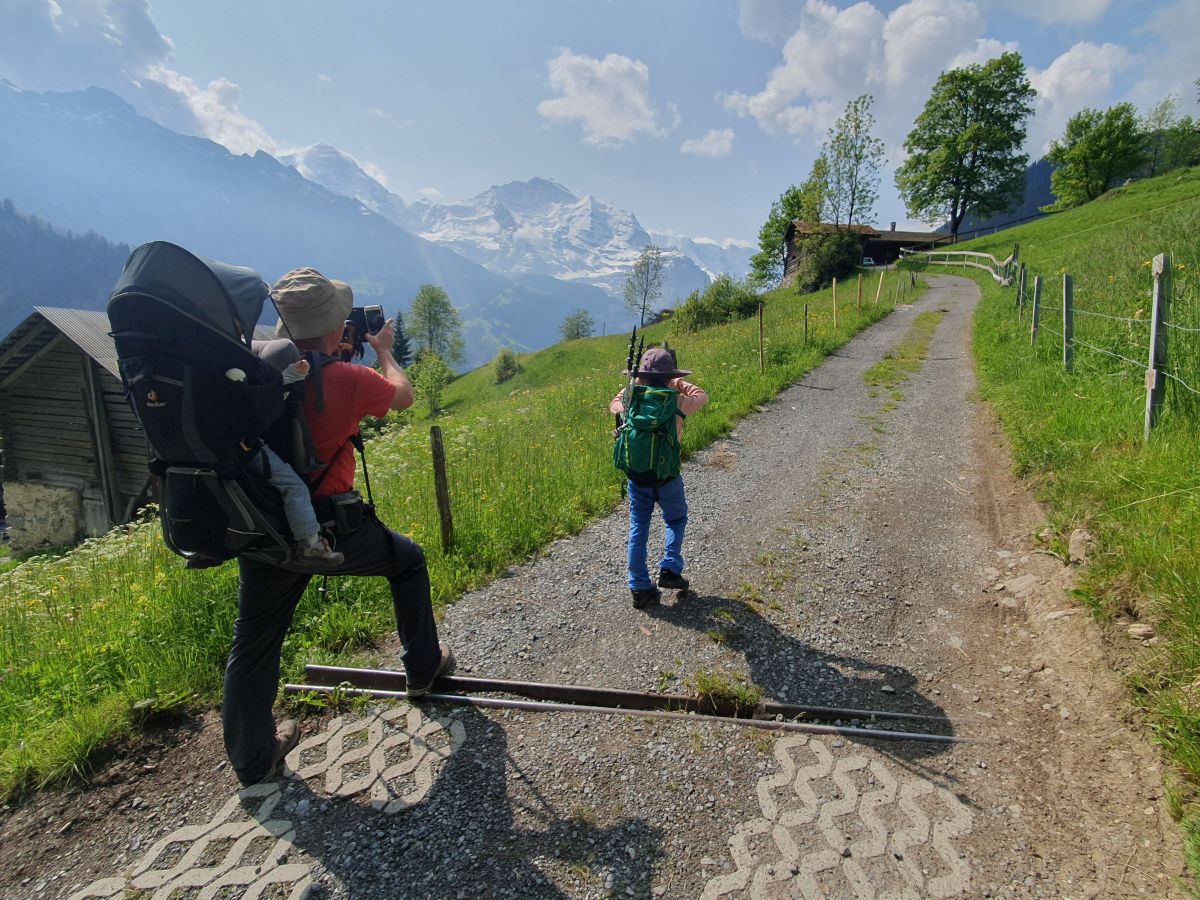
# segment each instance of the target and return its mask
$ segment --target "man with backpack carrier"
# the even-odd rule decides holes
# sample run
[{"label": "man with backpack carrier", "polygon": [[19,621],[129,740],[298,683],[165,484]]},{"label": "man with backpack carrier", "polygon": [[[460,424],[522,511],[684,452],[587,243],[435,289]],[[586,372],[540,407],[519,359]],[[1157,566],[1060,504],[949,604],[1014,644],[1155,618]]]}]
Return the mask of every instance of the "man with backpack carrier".
[{"label": "man with backpack carrier", "polygon": [[[703,389],[682,379],[691,371],[677,369],[671,350],[651,347],[638,360],[630,359],[630,383],[611,401],[609,409],[622,420],[614,450],[614,465],[629,477],[630,523],[627,546],[628,582],[634,608],[641,608],[662,598],[660,588],[682,591],[689,587],[683,575],[684,565],[682,550],[688,512],[683,480],[680,471],[680,443],[685,418],[705,406],[709,398]],[[660,563],[656,587],[647,569],[647,540],[651,520],[656,503],[662,511],[666,531],[664,553]]]},{"label": "man with backpack carrier", "polygon": [[[428,693],[436,679],[452,670],[454,659],[449,647],[438,640],[424,553],[414,541],[387,528],[353,488],[355,475],[354,443],[364,416],[383,417],[389,409],[403,410],[413,403],[412,385],[393,355],[394,325],[390,319],[379,332],[365,336],[378,358],[381,371],[337,359],[353,300],[352,288],[309,268],[299,268],[280,277],[271,292],[281,318],[277,333],[290,338],[314,363],[302,406],[318,457],[326,465],[308,478],[318,519],[332,530],[344,563],[328,570],[331,575],[383,576],[389,582],[410,698]],[[225,675],[223,717],[226,750],[243,785],[267,779],[300,739],[297,724],[289,719],[276,727],[271,713],[278,686],[281,649],[295,609],[313,573],[294,571],[246,556],[239,556],[239,609]]]}]

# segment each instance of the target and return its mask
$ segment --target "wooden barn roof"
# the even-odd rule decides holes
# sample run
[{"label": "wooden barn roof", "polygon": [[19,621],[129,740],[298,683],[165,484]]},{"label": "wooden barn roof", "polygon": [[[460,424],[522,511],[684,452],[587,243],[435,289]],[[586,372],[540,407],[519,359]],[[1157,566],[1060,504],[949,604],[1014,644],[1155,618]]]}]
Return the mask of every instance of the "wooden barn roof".
[{"label": "wooden barn roof", "polygon": [[[115,378],[120,379],[116,349],[110,331],[110,324],[106,312],[37,306],[31,314],[0,342],[0,386],[61,333]],[[255,330],[255,338],[261,340],[274,338],[274,329],[259,325]]]}]

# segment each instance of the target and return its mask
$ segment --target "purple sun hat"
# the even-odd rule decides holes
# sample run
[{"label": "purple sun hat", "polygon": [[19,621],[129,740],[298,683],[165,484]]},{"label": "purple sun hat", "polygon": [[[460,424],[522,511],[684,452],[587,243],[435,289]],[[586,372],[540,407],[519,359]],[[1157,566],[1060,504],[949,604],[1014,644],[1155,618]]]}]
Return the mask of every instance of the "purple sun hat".
[{"label": "purple sun hat", "polygon": [[[645,351],[638,367],[637,375],[661,378],[669,378],[680,377],[691,374],[691,370],[685,370],[677,369],[674,357],[669,350],[661,348],[652,348]],[[625,370],[624,374],[631,374],[629,370]]]}]

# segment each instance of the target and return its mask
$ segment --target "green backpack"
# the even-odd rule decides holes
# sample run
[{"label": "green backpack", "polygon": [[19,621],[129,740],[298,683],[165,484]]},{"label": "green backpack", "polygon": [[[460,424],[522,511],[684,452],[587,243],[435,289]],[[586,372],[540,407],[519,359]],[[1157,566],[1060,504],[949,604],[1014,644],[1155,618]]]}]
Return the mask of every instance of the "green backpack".
[{"label": "green backpack", "polygon": [[678,414],[678,391],[670,388],[634,385],[629,398],[624,422],[617,435],[613,457],[615,467],[624,472],[636,483],[664,482],[680,474],[680,448],[675,421]]}]

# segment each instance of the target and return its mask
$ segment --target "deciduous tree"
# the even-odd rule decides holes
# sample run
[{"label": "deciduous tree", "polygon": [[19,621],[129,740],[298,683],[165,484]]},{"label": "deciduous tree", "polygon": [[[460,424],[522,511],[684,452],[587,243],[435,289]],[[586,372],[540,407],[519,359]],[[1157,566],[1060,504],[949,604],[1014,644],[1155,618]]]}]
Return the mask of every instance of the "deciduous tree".
[{"label": "deciduous tree", "polygon": [[786,254],[785,237],[788,226],[794,219],[803,217],[802,189],[792,185],[772,204],[767,219],[761,227],[759,233],[759,250],[751,257],[749,278],[757,287],[766,288],[777,286],[783,274]]},{"label": "deciduous tree", "polygon": [[910,215],[932,224],[946,222],[955,237],[968,211],[981,218],[1009,208],[1023,197],[1028,156],[1020,152],[1026,137],[1025,123],[1033,111],[1032,100],[1036,96],[1019,53],[1007,52],[991,60],[942,73],[935,84],[930,97],[905,141],[907,160],[896,170],[895,182]]},{"label": "deciduous tree", "polygon": [[594,321],[591,315],[583,308],[576,308],[566,316],[560,326],[560,330],[564,339],[569,341],[589,337],[594,333]]},{"label": "deciduous tree", "polygon": [[1053,142],[1045,158],[1057,167],[1051,176],[1051,186],[1056,198],[1055,203],[1043,208],[1049,211],[1066,209],[1095,199],[1119,181],[1136,173],[1145,163],[1146,143],[1133,105],[1125,101],[1102,112],[1087,107],[1069,118],[1064,135]]},{"label": "deciduous tree", "polygon": [[647,312],[661,296],[665,279],[665,262],[660,248],[656,245],[651,244],[644,248],[638,260],[627,276],[624,287],[624,301],[627,308],[633,313],[639,316],[639,328],[645,321]]},{"label": "deciduous tree", "polygon": [[461,332],[463,321],[444,289],[435,285],[427,284],[421,286],[413,300],[409,316],[410,337],[418,354],[426,350],[431,350],[446,362],[453,363],[462,361],[464,344]]},{"label": "deciduous tree", "polygon": [[827,161],[827,201],[835,225],[841,225],[843,213],[845,225],[850,225],[872,216],[874,204],[878,198],[879,173],[884,157],[884,142],[871,134],[875,123],[871,108],[874,99],[866,93],[848,103],[842,116],[828,132],[822,155]]}]

